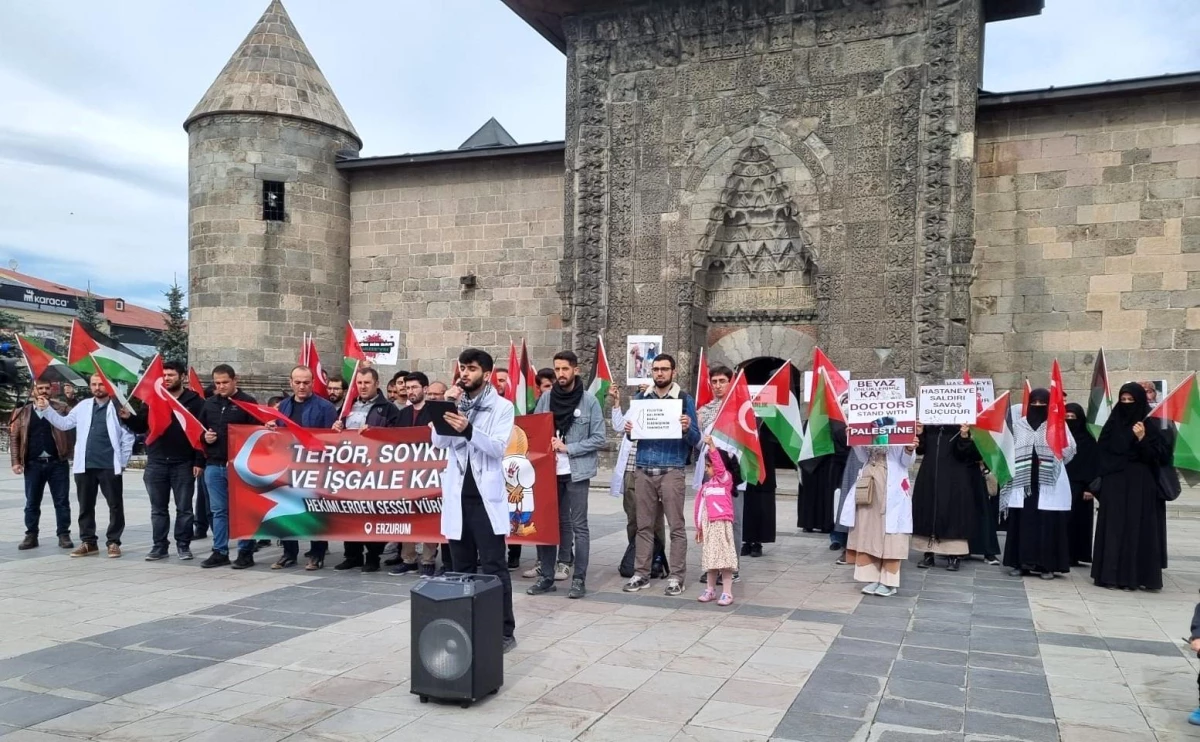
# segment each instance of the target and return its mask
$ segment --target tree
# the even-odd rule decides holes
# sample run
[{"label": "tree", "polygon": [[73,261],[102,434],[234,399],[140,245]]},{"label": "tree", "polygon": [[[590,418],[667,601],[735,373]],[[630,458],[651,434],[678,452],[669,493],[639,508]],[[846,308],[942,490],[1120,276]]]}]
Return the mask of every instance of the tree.
[{"label": "tree", "polygon": [[95,300],[89,290],[85,296],[77,298],[77,319],[89,332],[106,336],[102,331],[100,326],[103,320]]},{"label": "tree", "polygon": [[31,380],[27,367],[21,360],[23,356],[15,334],[23,329],[23,323],[19,317],[9,312],[0,310],[0,364],[5,372],[11,374],[12,378],[0,384],[0,418],[7,420],[12,410],[24,403],[28,395],[28,391]]},{"label": "tree", "polygon": [[184,304],[184,293],[177,281],[163,294],[168,300],[168,307],[161,308],[165,321],[165,329],[157,335],[156,345],[164,361],[173,360],[188,363],[188,340],[187,317],[188,309]]}]

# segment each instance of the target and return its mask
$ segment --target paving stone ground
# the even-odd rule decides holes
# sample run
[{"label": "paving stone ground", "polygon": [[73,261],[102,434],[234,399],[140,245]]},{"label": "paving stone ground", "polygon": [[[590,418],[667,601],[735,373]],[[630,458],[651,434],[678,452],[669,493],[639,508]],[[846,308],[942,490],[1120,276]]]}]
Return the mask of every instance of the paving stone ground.
[{"label": "paving stone ground", "polygon": [[[506,657],[505,684],[499,694],[464,710],[452,705],[422,704],[409,691],[409,591],[414,579],[332,572],[270,571],[279,549],[265,549],[255,570],[200,570],[198,561],[143,562],[149,543],[148,508],[138,472],[127,475],[125,557],[70,559],[50,542],[28,553],[15,550],[22,533],[22,481],[10,473],[0,476],[0,731],[2,742],[218,740],[225,742],[417,739],[511,741],[556,740],[794,740],[808,742],[958,742],[1008,739],[1035,742],[1169,742],[1200,737],[1185,717],[1197,704],[1197,660],[1182,647],[1200,584],[1200,520],[1170,521],[1171,565],[1161,594],[1123,593],[1094,588],[1081,571],[1053,581],[1008,578],[1000,568],[969,561],[959,573],[903,566],[901,593],[892,599],[864,598],[820,535],[796,533],[793,500],[780,499],[780,539],[759,559],[744,559],[736,605],[728,609],[696,603],[698,551],[691,549],[687,592],[680,598],[665,598],[659,589],[624,595],[616,568],[625,546],[620,504],[599,490],[591,495],[593,547],[588,599],[569,602],[564,592],[535,598],[521,594],[528,581],[515,579],[519,647]],[[42,524],[53,523],[47,497]],[[202,558],[208,542],[196,542],[193,550]]]}]

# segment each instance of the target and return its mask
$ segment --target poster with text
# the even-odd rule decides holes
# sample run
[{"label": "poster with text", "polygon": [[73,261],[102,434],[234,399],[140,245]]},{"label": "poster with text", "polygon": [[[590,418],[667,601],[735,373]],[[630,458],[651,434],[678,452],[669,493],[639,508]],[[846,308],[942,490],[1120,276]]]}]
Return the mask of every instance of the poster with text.
[{"label": "poster with text", "polygon": [[924,425],[951,425],[974,424],[977,416],[976,392],[974,387],[959,383],[955,385],[926,385],[920,387],[919,398],[918,420]]},{"label": "poster with text", "polygon": [[648,385],[652,383],[651,366],[657,355],[663,352],[663,335],[629,335],[627,339],[625,360],[626,364],[627,384],[631,386]]},{"label": "poster with text", "polygon": [[398,360],[400,337],[400,331],[386,330],[359,329],[355,328],[355,335],[364,354],[374,365],[392,366],[397,364]]},{"label": "poster with text", "polygon": [[847,443],[851,446],[878,445],[915,445],[916,435],[917,401],[912,398],[890,399],[850,398],[844,406],[847,423]]},{"label": "poster with text", "polygon": [[[972,383],[978,396],[979,401],[984,409],[994,403],[995,397],[993,380],[989,378],[973,378]],[[964,385],[966,382],[961,379],[946,379],[945,385]]]},{"label": "poster with text", "polygon": [[[432,446],[429,428],[375,428],[363,433],[356,431],[312,431],[325,445],[324,450],[306,449],[284,428],[272,429],[256,426],[230,426],[228,461],[230,539],[257,539],[268,538],[343,541],[396,541],[441,542],[440,525],[442,497],[441,477],[446,465],[447,450]],[[502,464],[502,478],[510,515],[510,544],[558,544],[559,532],[557,481],[554,456],[550,451],[554,417],[546,413],[518,416]]]},{"label": "poster with text", "polygon": [[850,380],[848,390],[848,400],[858,399],[891,400],[905,399],[905,380],[901,378],[892,378],[890,379],[856,379]]}]

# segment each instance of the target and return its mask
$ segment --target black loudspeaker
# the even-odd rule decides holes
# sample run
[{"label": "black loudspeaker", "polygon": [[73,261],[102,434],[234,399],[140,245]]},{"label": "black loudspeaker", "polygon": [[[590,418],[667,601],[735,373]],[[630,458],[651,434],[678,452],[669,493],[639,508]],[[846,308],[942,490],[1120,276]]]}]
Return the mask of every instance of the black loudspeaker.
[{"label": "black loudspeaker", "polygon": [[440,577],[421,579],[411,590],[411,693],[419,695],[422,704],[431,699],[457,701],[464,707],[487,695],[496,693],[503,684],[503,595],[501,579],[492,575],[447,573]]}]

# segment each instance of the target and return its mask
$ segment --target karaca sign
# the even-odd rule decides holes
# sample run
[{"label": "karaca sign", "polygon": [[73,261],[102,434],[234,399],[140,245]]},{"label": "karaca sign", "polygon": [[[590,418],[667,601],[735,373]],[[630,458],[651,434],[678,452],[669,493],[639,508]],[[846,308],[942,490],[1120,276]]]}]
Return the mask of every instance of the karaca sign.
[{"label": "karaca sign", "polygon": [[[446,466],[447,450],[432,445],[430,428],[372,428],[365,432],[312,431],[325,445],[324,450],[306,449],[284,428],[272,430],[257,426],[230,426],[229,435],[230,460],[228,466],[230,537],[244,539],[269,538],[346,541],[445,541],[440,532],[442,498],[441,477]],[[559,519],[555,457],[549,445],[554,432],[552,414],[518,415],[501,467],[510,517],[510,544],[557,544]]]}]

